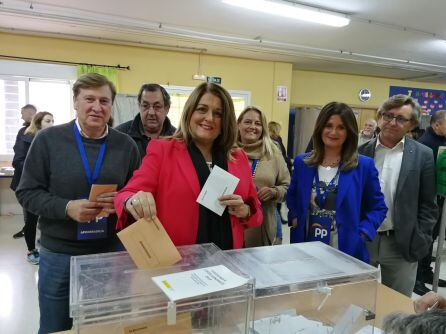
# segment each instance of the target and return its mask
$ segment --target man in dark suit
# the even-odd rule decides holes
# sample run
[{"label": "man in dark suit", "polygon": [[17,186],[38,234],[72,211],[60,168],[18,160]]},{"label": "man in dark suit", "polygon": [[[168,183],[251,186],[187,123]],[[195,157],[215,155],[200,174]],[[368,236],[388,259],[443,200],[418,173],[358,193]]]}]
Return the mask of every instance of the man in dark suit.
[{"label": "man in dark suit", "polygon": [[[12,163],[13,168],[14,166],[14,174],[11,183],[10,188],[15,191],[19,183],[22,173],[24,160],[15,158],[23,154],[23,152],[19,152],[19,148],[22,146],[17,144],[23,140],[25,130],[30,124],[33,118],[37,111],[36,107],[31,104],[27,104],[21,108],[21,118],[24,120],[23,127],[19,129],[13,149],[14,151],[14,157]],[[13,238],[16,239],[24,237],[24,227],[21,230],[13,235]],[[25,218],[27,214],[26,210],[23,210]]]},{"label": "man in dark suit", "polygon": [[139,112],[134,119],[117,126],[115,130],[128,134],[134,140],[138,147],[142,159],[145,156],[148,143],[152,138],[156,139],[162,136],[171,136],[176,130],[167,116],[169,111],[171,102],[170,97],[166,90],[158,84],[152,83],[142,85],[138,94],[138,98]]},{"label": "man in dark suit", "polygon": [[[442,146],[446,146],[446,110],[438,110],[431,118],[430,125],[418,140],[421,143],[432,149],[434,156],[434,161],[436,161],[439,147]],[[417,277],[414,292],[419,295],[424,295],[431,290],[425,286],[425,283],[432,284],[434,274],[431,265],[432,252],[433,248],[433,243],[432,243],[428,254],[418,262]],[[437,200],[439,207],[439,217],[437,223],[434,228],[433,235],[433,241],[438,237],[441,221],[441,214],[444,201],[444,197],[438,196]],[[446,281],[439,278],[439,287],[446,287]]]},{"label": "man in dark suit", "polygon": [[425,146],[404,136],[412,129],[418,125],[420,110],[418,103],[410,97],[405,95],[395,95],[384,102],[378,110],[378,123],[381,130],[378,137],[359,147],[359,153],[374,158],[376,166],[379,172],[380,184],[389,210],[373,241],[367,244],[372,265],[381,265],[382,283],[389,287],[410,297],[412,293],[415,283],[418,261],[428,254],[429,248],[432,241],[432,231],[438,217],[438,208],[436,202],[435,170],[432,150]]}]

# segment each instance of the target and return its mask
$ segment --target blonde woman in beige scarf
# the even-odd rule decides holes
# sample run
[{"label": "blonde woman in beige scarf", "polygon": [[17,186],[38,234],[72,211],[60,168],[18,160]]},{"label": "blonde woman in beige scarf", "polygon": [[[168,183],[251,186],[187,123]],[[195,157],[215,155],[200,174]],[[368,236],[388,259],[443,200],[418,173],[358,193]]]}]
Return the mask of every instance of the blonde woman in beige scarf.
[{"label": "blonde woman in beige scarf", "polygon": [[276,203],[284,201],[290,180],[290,176],[285,162],[279,148],[274,144],[269,135],[266,118],[262,111],[255,107],[249,106],[243,110],[237,120],[238,128],[237,144],[245,151],[248,156],[251,167],[252,176],[257,189],[258,197],[262,204],[263,214],[263,224],[259,227],[245,229],[245,247],[253,247],[280,244],[281,240],[276,237],[277,233]]}]

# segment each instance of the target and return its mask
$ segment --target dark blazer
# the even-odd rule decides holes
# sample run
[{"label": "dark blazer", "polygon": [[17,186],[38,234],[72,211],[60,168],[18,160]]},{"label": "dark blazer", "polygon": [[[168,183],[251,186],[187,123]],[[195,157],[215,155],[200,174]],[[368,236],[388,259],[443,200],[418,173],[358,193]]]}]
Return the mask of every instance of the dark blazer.
[{"label": "dark blazer", "polygon": [[432,149],[434,157],[435,162],[436,161],[438,153],[438,148],[441,146],[446,146],[446,137],[437,135],[432,128],[433,127],[428,127],[424,133],[418,140],[418,142]]},{"label": "dark blazer", "polygon": [[[338,184],[338,191],[336,199],[336,212],[335,216],[338,233],[339,250],[344,252],[365,262],[370,262],[365,242],[359,233],[363,233],[370,241],[374,238],[376,231],[386,216],[387,210],[379,184],[378,173],[371,158],[359,156],[358,166],[350,171],[340,173]],[[290,239],[292,243],[306,241],[306,221],[309,209],[313,182],[317,168],[306,165],[303,159],[307,154],[301,154],[294,159],[294,169],[287,195],[286,202],[289,209],[288,222],[297,217],[298,226],[290,231]]]},{"label": "dark blazer", "polygon": [[20,181],[22,173],[25,160],[32,141],[35,135],[23,134],[27,127],[25,126],[19,130],[17,135],[15,144],[13,148],[14,152],[14,156],[13,158],[12,165],[14,168],[14,174],[11,181],[10,188],[15,191]]},{"label": "dark blazer", "polygon": [[[435,168],[432,150],[425,146],[409,138],[406,138],[404,148],[402,162],[394,202],[394,222],[395,239],[399,249],[406,260],[410,262],[415,262],[427,255],[432,241],[432,230],[437,220],[438,212],[436,200]],[[358,150],[361,154],[374,158],[377,137],[359,147]]]},{"label": "dark blazer", "polygon": [[[137,145],[141,158],[142,159],[146,155],[146,151],[150,138],[149,138],[141,133],[142,123],[141,118],[139,112],[133,120],[118,125],[115,129],[120,132],[128,134],[134,141]],[[160,133],[161,137],[165,136],[169,136],[173,135],[176,129],[171,123],[168,117],[166,117],[163,123],[162,129]]]}]

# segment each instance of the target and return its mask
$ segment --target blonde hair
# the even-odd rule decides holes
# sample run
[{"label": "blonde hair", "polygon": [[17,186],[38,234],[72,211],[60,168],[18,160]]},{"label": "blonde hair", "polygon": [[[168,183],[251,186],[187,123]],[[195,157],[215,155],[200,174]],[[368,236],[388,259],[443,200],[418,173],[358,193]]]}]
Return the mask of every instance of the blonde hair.
[{"label": "blonde hair", "polygon": [[41,124],[44,117],[48,115],[53,116],[50,112],[43,111],[35,114],[30,124],[26,129],[24,133],[25,134],[35,135],[40,129],[41,131]]},{"label": "blonde hair", "polygon": [[210,83],[202,83],[194,89],[185,104],[181,118],[179,127],[172,138],[183,141],[188,145],[192,140],[192,135],[190,126],[190,122],[192,115],[204,94],[209,93],[219,98],[221,102],[222,106],[221,131],[220,135],[215,140],[212,147],[223,151],[225,155],[228,159],[232,160],[232,151],[235,145],[237,130],[234,107],[232,99],[229,93],[222,87],[216,84]]},{"label": "blonde hair", "polygon": [[[262,124],[262,131],[260,139],[262,142],[262,155],[265,155],[269,160],[273,155],[273,146],[275,145],[270,137],[267,126],[267,121],[265,116],[259,108],[252,106],[248,106],[242,111],[237,120],[238,126],[242,122],[244,115],[248,112],[253,111],[259,114]],[[237,134],[237,141],[241,142],[240,130]]]},{"label": "blonde hair", "polygon": [[281,129],[281,125],[278,123],[274,121],[270,121],[268,124],[268,128],[270,135],[277,137],[281,136],[280,135]]}]

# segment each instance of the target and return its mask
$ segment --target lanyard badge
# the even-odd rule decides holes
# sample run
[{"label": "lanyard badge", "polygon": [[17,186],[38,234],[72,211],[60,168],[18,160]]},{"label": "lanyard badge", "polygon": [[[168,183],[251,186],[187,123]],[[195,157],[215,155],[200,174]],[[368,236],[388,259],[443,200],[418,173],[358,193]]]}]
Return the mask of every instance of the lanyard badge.
[{"label": "lanyard badge", "polygon": [[[98,156],[95,165],[94,170],[92,175],[86,153],[79,130],[75,122],[74,124],[74,131],[78,149],[86,175],[87,181],[90,187],[95,183],[98,178],[99,174],[103,161],[105,152],[106,144],[106,140],[101,144]],[[106,238],[108,234],[107,232],[108,228],[108,221],[107,217],[97,219],[93,220],[87,223],[77,223],[77,240],[89,240]]]},{"label": "lanyard badge", "polygon": [[320,241],[329,244],[330,242],[331,224],[333,223],[329,217],[324,217],[313,215],[309,215],[309,228],[307,241]]},{"label": "lanyard badge", "polygon": [[[309,217],[308,234],[308,241],[320,241],[329,244],[330,242],[330,237],[332,222],[332,217],[325,215],[311,215],[311,213]],[[336,174],[330,182],[322,195],[321,190],[321,183],[319,179],[318,173],[316,173],[315,178],[315,182],[316,194],[318,205],[320,209],[324,209],[327,199],[329,194],[335,190],[335,183],[340,173],[340,167]]]},{"label": "lanyard badge", "polygon": [[95,165],[94,170],[92,175],[91,172],[86,153],[79,130],[75,122],[74,125],[74,131],[77,144],[82,161],[86,175],[88,184],[89,182],[90,188],[94,184],[98,177],[100,169],[102,165],[106,146],[106,140],[101,144],[100,149]]}]

